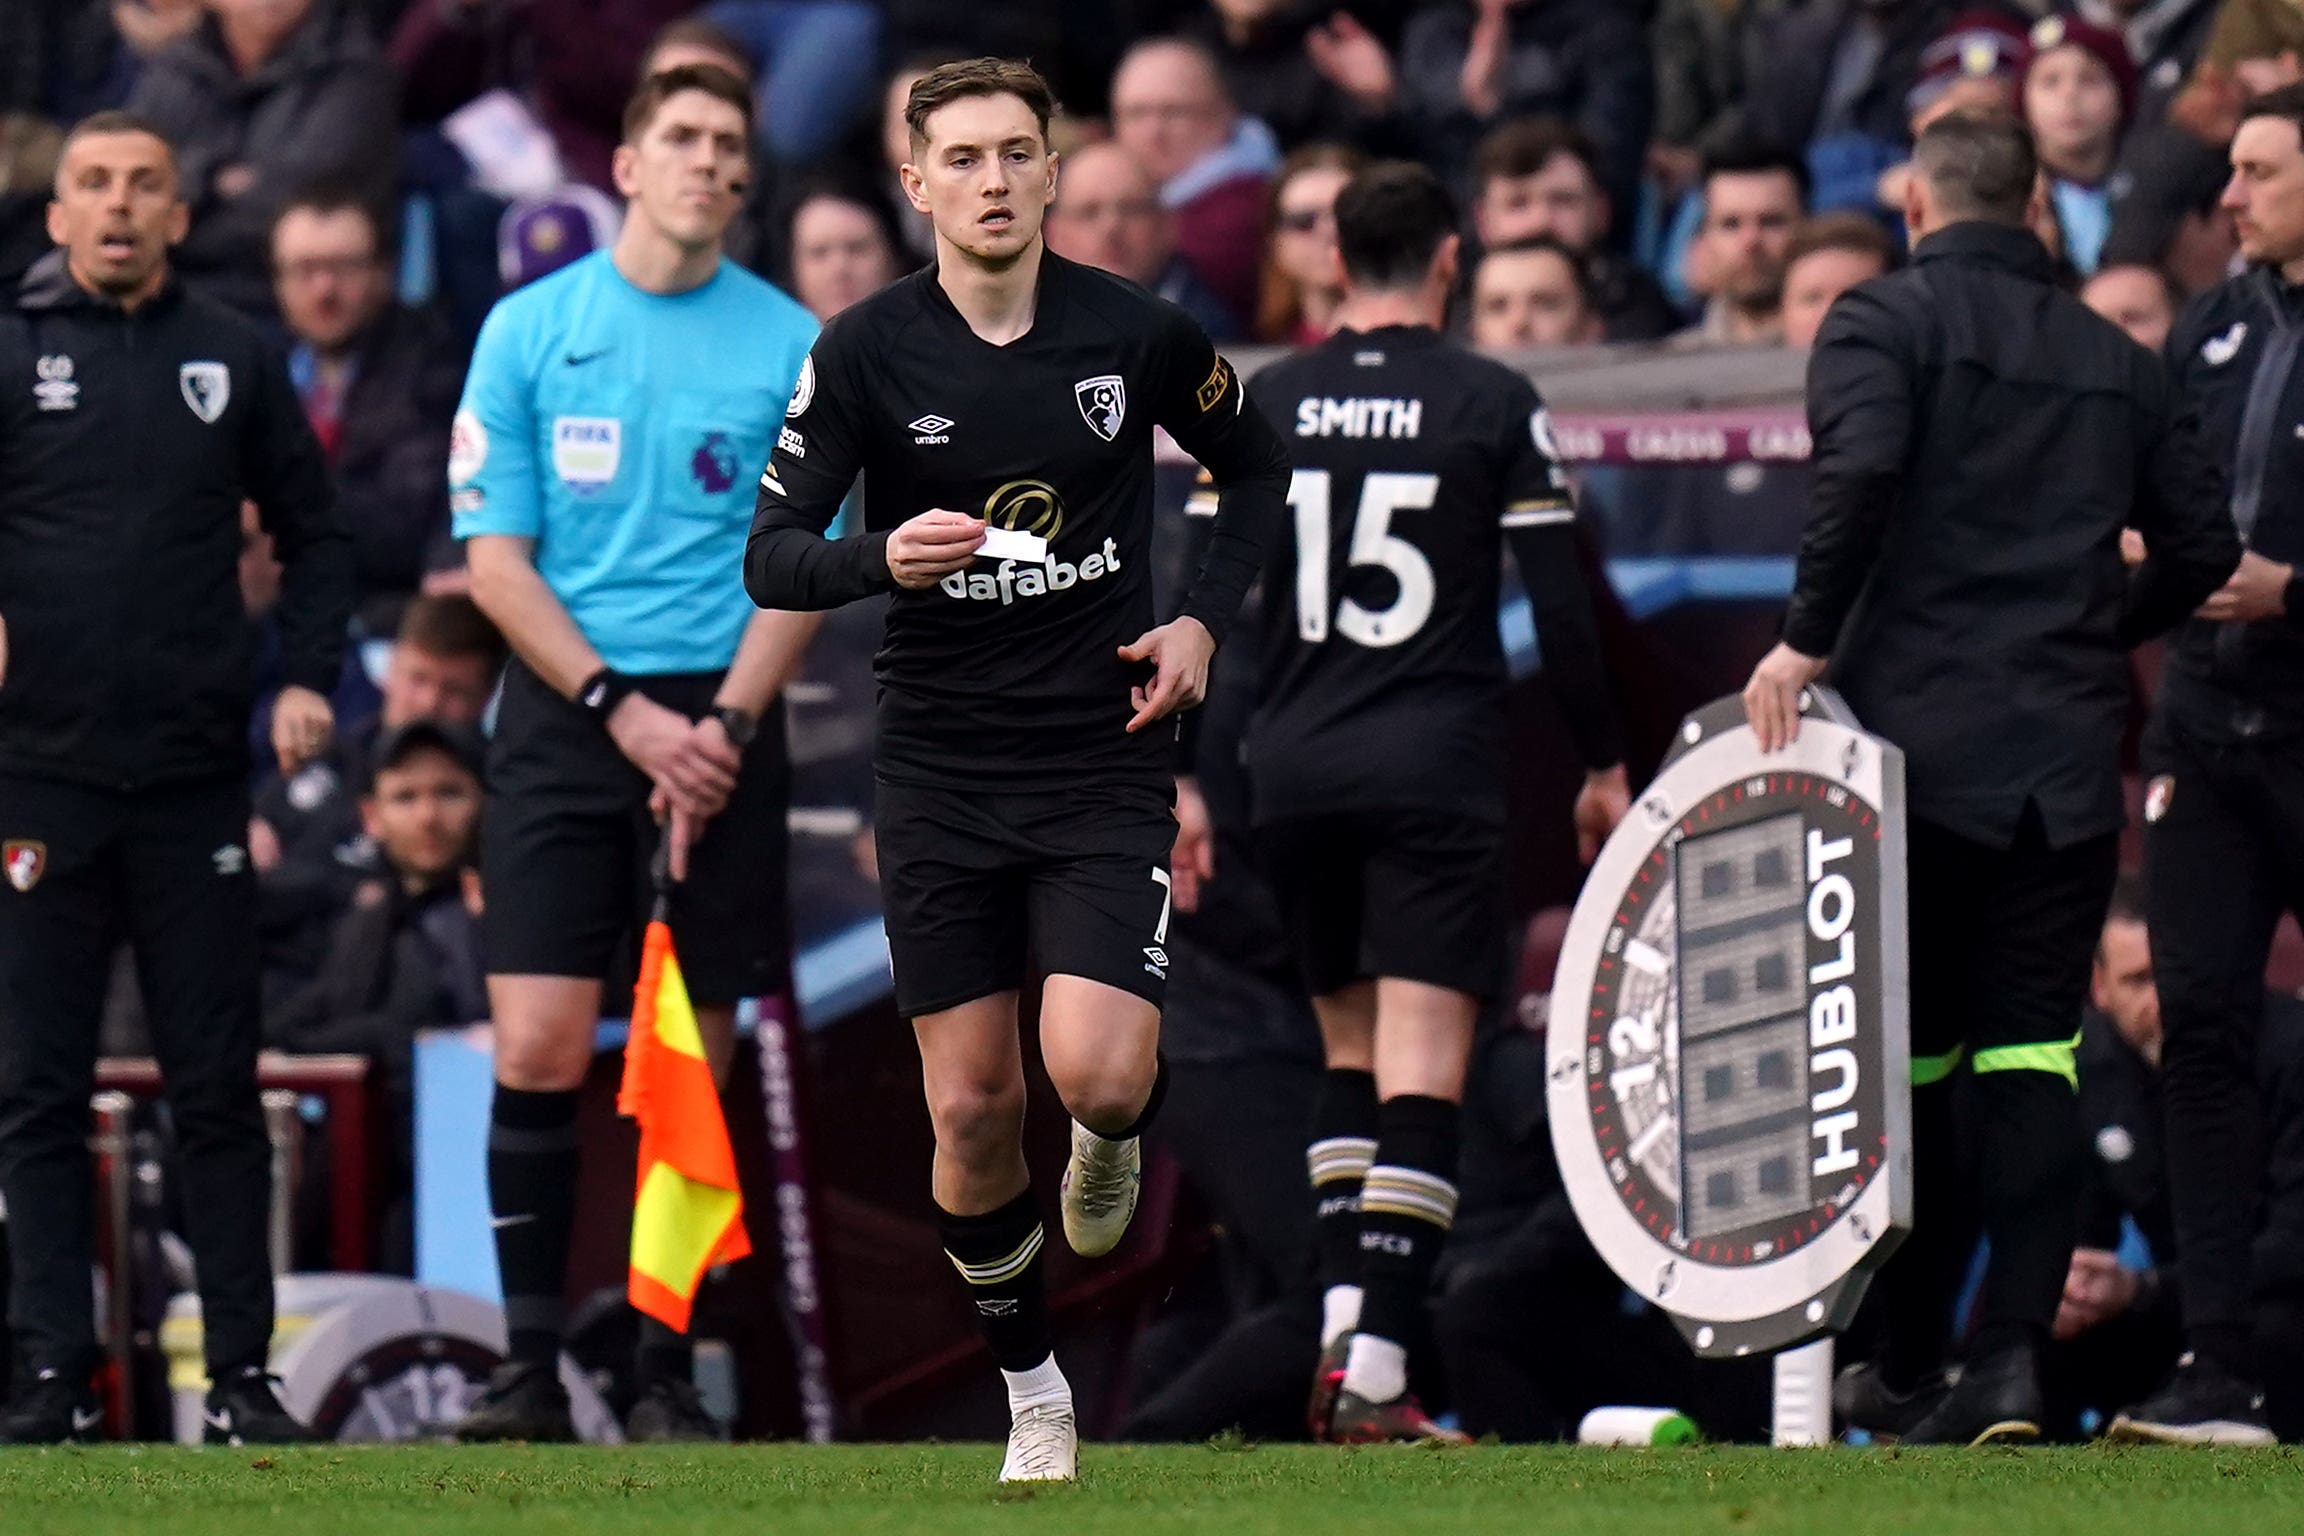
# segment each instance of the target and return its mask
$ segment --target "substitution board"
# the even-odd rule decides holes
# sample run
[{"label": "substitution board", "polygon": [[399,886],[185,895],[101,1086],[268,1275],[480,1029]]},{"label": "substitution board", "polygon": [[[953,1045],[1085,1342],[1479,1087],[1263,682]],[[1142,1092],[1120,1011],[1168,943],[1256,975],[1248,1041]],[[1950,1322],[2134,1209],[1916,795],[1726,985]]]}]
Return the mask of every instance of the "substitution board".
[{"label": "substitution board", "polygon": [[1808,689],[1797,741],[1764,756],[1733,697],[1688,717],[1657,777],[1606,844],[1575,907],[1555,980],[1548,1026],[1548,1111],[1558,1163],[1579,1220],[1596,1249],[1627,1285],[1665,1309],[1701,1356],[1733,1356],[1783,1349],[1847,1326],[1872,1274],[1910,1226],[1908,1002],[1902,754],[1861,729],[1834,694]]}]

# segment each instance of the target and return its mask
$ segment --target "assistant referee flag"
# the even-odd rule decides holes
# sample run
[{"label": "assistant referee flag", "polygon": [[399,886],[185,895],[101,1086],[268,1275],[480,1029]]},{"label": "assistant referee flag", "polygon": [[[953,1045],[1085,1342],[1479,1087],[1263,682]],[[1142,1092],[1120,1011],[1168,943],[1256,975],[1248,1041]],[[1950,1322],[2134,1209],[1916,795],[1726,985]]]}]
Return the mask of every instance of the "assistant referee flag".
[{"label": "assistant referee flag", "polygon": [[677,1331],[687,1331],[694,1299],[706,1268],[750,1254],[731,1141],[667,923],[660,909],[648,925],[618,1104],[619,1112],[639,1122],[640,1135],[628,1289],[634,1307]]}]

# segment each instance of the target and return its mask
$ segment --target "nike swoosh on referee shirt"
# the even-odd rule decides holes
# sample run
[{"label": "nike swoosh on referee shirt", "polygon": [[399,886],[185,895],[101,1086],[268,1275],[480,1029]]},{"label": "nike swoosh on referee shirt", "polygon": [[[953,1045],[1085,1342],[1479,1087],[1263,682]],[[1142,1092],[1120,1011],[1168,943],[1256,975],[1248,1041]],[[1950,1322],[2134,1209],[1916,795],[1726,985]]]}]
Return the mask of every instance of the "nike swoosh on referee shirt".
[{"label": "nike swoosh on referee shirt", "polygon": [[564,354],[564,364],[571,367],[580,366],[606,355],[614,349],[600,349],[595,351],[581,354],[570,352]]}]

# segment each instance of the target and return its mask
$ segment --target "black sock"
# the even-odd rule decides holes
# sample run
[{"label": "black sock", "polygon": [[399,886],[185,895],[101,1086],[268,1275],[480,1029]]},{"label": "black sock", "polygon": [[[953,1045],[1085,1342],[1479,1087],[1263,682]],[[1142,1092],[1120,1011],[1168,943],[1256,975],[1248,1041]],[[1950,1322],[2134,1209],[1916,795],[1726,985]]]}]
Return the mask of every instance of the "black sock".
[{"label": "black sock", "polygon": [[1424,1096],[1403,1094],[1379,1105],[1376,1158],[1364,1181],[1361,1198],[1359,1254],[1363,1295],[1359,1332],[1407,1346],[1420,1330],[1432,1274],[1456,1209],[1458,1193],[1453,1181],[1457,1166],[1460,1111],[1455,1102]]},{"label": "black sock", "polygon": [[1372,1072],[1332,1067],[1326,1071],[1315,1103],[1312,1140],[1306,1155],[1314,1202],[1319,1286],[1324,1289],[1360,1283],[1360,1204],[1363,1180],[1375,1157],[1378,1109]]},{"label": "black sock", "polygon": [[1156,1068],[1155,1077],[1144,1105],[1129,1125],[1104,1139],[1118,1141],[1140,1137],[1154,1120],[1165,1098],[1168,1086],[1168,1070],[1164,1055],[1156,1053]]},{"label": "black sock", "polygon": [[535,1092],[498,1086],[494,1090],[488,1146],[487,1171],[496,1250],[509,1336],[509,1359],[529,1363],[551,1363],[556,1359],[563,1332],[563,1311],[579,1161],[576,1119],[579,1094],[575,1091]]},{"label": "black sock", "polygon": [[1052,1351],[1042,1259],[1044,1228],[1033,1192],[1028,1188],[1015,1199],[989,1213],[962,1216],[939,1209],[939,1226],[946,1253],[967,1283],[983,1334],[997,1363],[1006,1371],[1026,1371],[1044,1363]]},{"label": "black sock", "polygon": [[674,1330],[653,1316],[642,1314],[640,1318],[636,1362],[637,1378],[643,1386],[656,1381],[692,1382],[694,1374],[692,1336]]}]

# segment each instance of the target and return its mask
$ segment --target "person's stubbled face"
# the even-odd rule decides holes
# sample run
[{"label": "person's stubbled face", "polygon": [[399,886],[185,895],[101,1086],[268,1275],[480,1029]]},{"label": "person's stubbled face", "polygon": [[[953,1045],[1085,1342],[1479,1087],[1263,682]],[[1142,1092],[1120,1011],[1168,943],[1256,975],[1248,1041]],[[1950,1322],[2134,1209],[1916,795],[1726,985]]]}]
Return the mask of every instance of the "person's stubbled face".
[{"label": "person's stubbled face", "polygon": [[1810,348],[1833,303],[1851,288],[1884,274],[1885,267],[1876,255],[1858,250],[1828,248],[1811,252],[1787,268],[1783,286],[1782,321],[1786,346]]},{"label": "person's stubbled face", "polygon": [[1781,299],[1787,249],[1802,212],[1798,185],[1793,176],[1781,170],[1726,172],[1711,176],[1705,188],[1706,208],[1701,235],[1703,265],[1713,291],[1744,310],[1759,311],[1774,309]]},{"label": "person's stubbled face", "polygon": [[2075,44],[2056,48],[2034,62],[2023,86],[2024,110],[2035,134],[2042,163],[2056,175],[2071,176],[2102,163],[2110,154],[2118,131],[2121,105],[2117,82],[2102,61]]},{"label": "person's stubbled face", "polygon": [[916,209],[930,216],[939,239],[987,266],[1005,266],[1021,256],[1040,233],[1046,211],[1055,194],[1058,163],[1032,110],[1022,98],[1004,92],[954,100],[929,113],[905,171],[906,191]]},{"label": "person's stubbled face", "polygon": [[1222,85],[1204,57],[1188,46],[1152,44],[1138,49],[1123,62],[1112,83],[1111,106],[1114,135],[1162,185],[1227,143],[1234,126],[1233,111],[1224,97]]},{"label": "person's stubbled face", "polygon": [[154,135],[138,132],[88,134],[69,146],[59,166],[45,225],[52,241],[63,248],[75,279],[92,291],[123,302],[148,296],[164,279],[168,250],[187,234],[189,214],[181,198],[175,163],[167,145]]},{"label": "person's stubbled face", "polygon": [[2162,353],[2175,318],[2167,285],[2156,271],[2141,266],[2119,266],[2102,269],[2083,287],[2081,297],[2090,309],[2117,325],[2134,340],[2156,354]]},{"label": "person's stubbled face", "polygon": [[645,219],[672,244],[684,250],[697,251],[720,242],[741,207],[750,172],[750,149],[743,114],[735,105],[703,90],[681,90],[664,101],[634,143],[618,146],[612,163],[617,189],[628,201],[632,216]]},{"label": "person's stubbled face", "polygon": [[2229,151],[2234,173],[2221,199],[2221,207],[2231,214],[2242,254],[2251,263],[2285,267],[2304,259],[2304,137],[2295,121],[2262,115],[2244,120]]},{"label": "person's stubbled face", "polygon": [[1476,348],[1491,349],[1558,347],[1589,344],[1599,339],[1599,320],[1587,309],[1579,283],[1560,251],[1543,250],[1491,252],[1480,261],[1473,279],[1470,337]]},{"label": "person's stubbled face", "polygon": [[298,207],[282,217],[273,232],[274,291],[286,324],[296,336],[323,354],[341,353],[375,321],[391,298],[390,283],[370,217],[358,209],[319,210]]},{"label": "person's stubbled face", "polygon": [[481,656],[440,656],[406,640],[393,645],[381,687],[381,720],[388,729],[424,718],[466,728],[478,724],[496,683],[488,658]]},{"label": "person's stubbled face", "polygon": [[2146,924],[2115,919],[2105,924],[2091,975],[2091,997],[2096,1007],[2108,1018],[2124,1041],[2156,1069],[2160,1065],[2163,1029]]},{"label": "person's stubbled face", "polygon": [[1607,197],[1581,161],[1573,154],[1556,153],[1541,169],[1529,176],[1491,178],[1481,189],[1475,213],[1476,230],[1484,247],[1493,249],[1541,237],[1550,237],[1578,253],[1588,255],[1608,233]]},{"label": "person's stubbled face", "polygon": [[825,321],[894,280],[895,259],[879,223],[870,211],[840,197],[815,197],[804,203],[793,218],[792,265],[794,294],[820,321]]},{"label": "person's stubbled face", "polygon": [[361,803],[365,831],[375,840],[390,867],[401,876],[426,884],[441,880],[463,866],[471,857],[482,804],[481,788],[475,777],[449,754],[428,748],[414,751],[395,766],[378,771],[372,793]]},{"label": "person's stubbled face", "polygon": [[1146,287],[1154,285],[1174,254],[1172,219],[1159,200],[1157,185],[1125,149],[1112,142],[1087,146],[1065,158],[1059,198],[1048,214],[1047,231],[1050,248],[1068,259],[1103,269]]}]

